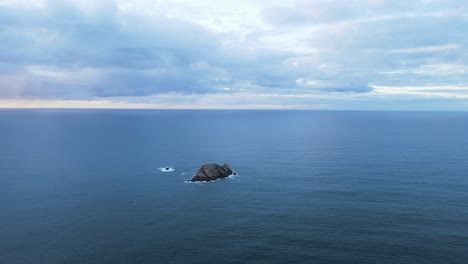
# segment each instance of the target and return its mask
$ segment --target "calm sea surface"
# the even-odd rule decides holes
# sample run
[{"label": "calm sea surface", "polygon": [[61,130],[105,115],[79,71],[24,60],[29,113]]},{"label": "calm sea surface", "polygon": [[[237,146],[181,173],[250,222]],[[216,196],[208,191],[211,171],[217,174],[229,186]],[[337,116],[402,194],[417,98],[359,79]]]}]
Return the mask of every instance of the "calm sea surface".
[{"label": "calm sea surface", "polygon": [[[128,264],[165,263],[353,263],[360,264],[373,263],[468,263],[468,113],[407,112],[247,111],[156,111],[88,110],[1,110],[0,115],[0,264],[30,263],[91,263]],[[227,163],[241,175],[209,183],[186,183],[199,166],[208,162]],[[172,165],[176,171],[162,174],[158,168]]]}]

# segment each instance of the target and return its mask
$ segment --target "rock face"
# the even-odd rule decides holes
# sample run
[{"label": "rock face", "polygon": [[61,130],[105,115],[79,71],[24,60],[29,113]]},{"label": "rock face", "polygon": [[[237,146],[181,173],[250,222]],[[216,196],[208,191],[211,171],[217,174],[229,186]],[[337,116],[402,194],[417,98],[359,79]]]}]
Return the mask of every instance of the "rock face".
[{"label": "rock face", "polygon": [[192,182],[197,181],[212,181],[220,178],[224,178],[229,176],[229,175],[233,174],[233,172],[230,167],[226,164],[222,166],[217,164],[205,164],[200,167],[200,168],[195,175],[196,176],[193,176],[191,180]]}]

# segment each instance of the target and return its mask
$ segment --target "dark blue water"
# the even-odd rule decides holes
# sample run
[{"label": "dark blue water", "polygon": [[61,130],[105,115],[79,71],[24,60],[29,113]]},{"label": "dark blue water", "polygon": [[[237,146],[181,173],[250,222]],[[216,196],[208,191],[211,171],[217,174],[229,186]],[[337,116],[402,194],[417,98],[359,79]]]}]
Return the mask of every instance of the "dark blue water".
[{"label": "dark blue water", "polygon": [[[468,113],[277,111],[188,111],[0,110],[0,262],[5,264],[28,263],[312,263],[468,263]],[[205,162],[229,163],[241,176],[209,183],[195,184],[184,182]],[[166,165],[175,166],[176,172],[163,174],[158,168]]]}]

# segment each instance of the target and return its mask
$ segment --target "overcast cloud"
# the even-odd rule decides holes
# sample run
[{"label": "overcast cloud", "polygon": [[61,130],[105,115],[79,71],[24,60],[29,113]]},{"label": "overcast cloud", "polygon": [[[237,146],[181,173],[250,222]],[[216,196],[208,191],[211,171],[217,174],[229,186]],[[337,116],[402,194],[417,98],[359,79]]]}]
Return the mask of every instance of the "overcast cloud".
[{"label": "overcast cloud", "polygon": [[40,1],[12,0],[0,0],[0,107],[94,107],[217,108],[295,108],[328,109],[430,109],[468,110],[468,5],[462,0],[443,0],[392,1],[388,0],[314,1],[190,1],[186,0],[168,1],[137,0],[133,1],[103,0],[87,1],[46,0]]}]

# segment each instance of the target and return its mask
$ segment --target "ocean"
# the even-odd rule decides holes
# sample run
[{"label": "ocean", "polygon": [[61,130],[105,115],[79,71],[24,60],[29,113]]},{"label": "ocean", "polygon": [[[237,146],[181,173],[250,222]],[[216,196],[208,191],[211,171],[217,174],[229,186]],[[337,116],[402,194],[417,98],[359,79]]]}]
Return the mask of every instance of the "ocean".
[{"label": "ocean", "polygon": [[[151,264],[156,263],[354,263],[358,264],[391,263],[468,263],[468,112],[371,112],[349,111],[263,111],[61,110],[0,110],[0,264],[39,263],[113,263]],[[186,182],[203,163],[228,163],[239,175],[208,183]],[[175,167],[173,172],[164,173],[158,169],[165,166]]]}]

